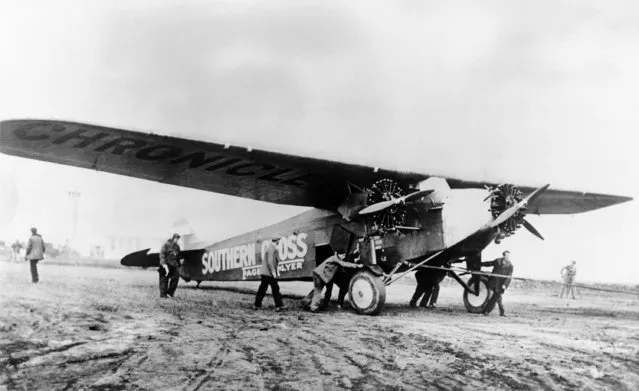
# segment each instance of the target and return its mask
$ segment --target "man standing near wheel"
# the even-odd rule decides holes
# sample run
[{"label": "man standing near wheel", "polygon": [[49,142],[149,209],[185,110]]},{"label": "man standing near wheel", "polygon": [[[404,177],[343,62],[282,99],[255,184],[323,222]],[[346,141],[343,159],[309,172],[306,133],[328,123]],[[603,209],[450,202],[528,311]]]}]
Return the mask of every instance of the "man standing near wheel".
[{"label": "man standing near wheel", "polygon": [[[415,272],[415,277],[417,281],[417,286],[413,296],[408,306],[412,308],[417,308],[417,303],[421,297],[422,298],[419,305],[420,307],[429,308],[436,308],[436,304],[439,296],[440,284],[447,275],[447,270],[433,269],[425,267],[421,267]],[[442,268],[446,268],[451,267],[449,263],[442,265]]]},{"label": "man standing near wheel", "polygon": [[[441,283],[448,274],[448,270],[434,270],[432,277],[432,282],[429,289],[427,289],[420,305],[420,306],[429,308],[433,309],[436,308],[436,304],[438,299],[440,288]],[[450,268],[450,263],[447,263],[441,267],[443,267],[447,269]],[[428,301],[428,303],[425,302]]]},{"label": "man standing near wheel", "polygon": [[[333,279],[326,287],[324,302],[324,307],[328,309],[332,295],[333,285],[337,285],[339,288],[338,300],[337,301],[338,308],[343,309],[345,297],[348,292],[351,279],[352,279],[358,268],[347,267],[349,268],[339,268]],[[357,264],[360,255],[358,250],[355,250],[351,255],[345,258],[350,262]]]},{"label": "man standing near wheel", "polygon": [[364,265],[351,262],[344,261],[345,255],[345,251],[341,250],[330,257],[314,269],[313,274],[314,287],[313,294],[310,306],[310,310],[314,312],[318,311],[322,305],[322,291],[325,286],[332,283],[336,275],[340,271],[340,267],[345,268],[362,268]]},{"label": "man standing near wheel", "polygon": [[[417,308],[417,303],[427,291],[432,290],[431,279],[431,271],[426,268],[420,268],[415,272],[415,277],[417,284],[415,291],[410,301],[409,306],[411,308]],[[428,295],[424,297],[421,301],[421,306],[426,307],[430,296],[430,292]]]},{"label": "man standing near wheel", "polygon": [[489,262],[482,262],[481,266],[493,266],[492,274],[495,274],[489,277],[488,284],[488,289],[493,293],[482,313],[484,315],[488,315],[494,308],[497,303],[500,311],[500,316],[505,316],[505,310],[502,301],[502,295],[509,286],[514,267],[510,261],[510,252],[507,250],[503,252],[502,257]]}]

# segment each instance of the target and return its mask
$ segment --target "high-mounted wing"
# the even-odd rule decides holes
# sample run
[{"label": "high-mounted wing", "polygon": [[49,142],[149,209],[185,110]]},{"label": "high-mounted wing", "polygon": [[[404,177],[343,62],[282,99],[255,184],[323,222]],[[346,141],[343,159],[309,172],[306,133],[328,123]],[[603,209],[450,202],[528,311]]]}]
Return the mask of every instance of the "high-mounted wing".
[{"label": "high-mounted wing", "polygon": [[[366,186],[382,178],[388,178],[408,188],[426,179],[430,175],[379,169],[358,165],[297,156],[194,140],[71,122],[46,120],[11,120],[0,122],[0,152],[11,155],[97,170],[186,187],[281,204],[324,208],[334,210],[348,195],[348,183]],[[624,197],[549,190],[528,207],[530,213],[576,213],[611,205],[630,200]],[[450,188],[483,187],[484,183],[449,179]],[[521,188],[525,192],[532,192],[532,188]]]}]

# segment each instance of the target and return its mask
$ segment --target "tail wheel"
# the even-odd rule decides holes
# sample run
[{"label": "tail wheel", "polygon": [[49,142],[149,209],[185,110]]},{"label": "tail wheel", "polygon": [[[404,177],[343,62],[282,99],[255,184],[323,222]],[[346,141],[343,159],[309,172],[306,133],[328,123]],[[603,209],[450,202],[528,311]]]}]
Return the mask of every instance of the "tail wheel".
[{"label": "tail wheel", "polygon": [[386,296],[385,286],[381,278],[366,270],[362,270],[357,272],[352,278],[349,285],[349,301],[351,305],[359,314],[372,315],[378,314],[384,307]]},{"label": "tail wheel", "polygon": [[468,280],[468,285],[471,289],[475,289],[475,283],[478,287],[478,295],[475,295],[465,290],[463,294],[463,299],[465,307],[469,313],[482,313],[492,295],[488,287],[488,278],[485,276],[479,276],[475,275]]}]

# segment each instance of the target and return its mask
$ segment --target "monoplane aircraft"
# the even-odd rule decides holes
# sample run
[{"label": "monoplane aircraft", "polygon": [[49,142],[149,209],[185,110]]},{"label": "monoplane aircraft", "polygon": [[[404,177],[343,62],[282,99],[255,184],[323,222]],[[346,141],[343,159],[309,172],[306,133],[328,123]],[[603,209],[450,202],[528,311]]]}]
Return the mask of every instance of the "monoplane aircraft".
[{"label": "monoplane aircraft", "polygon": [[[567,214],[584,212],[632,200],[627,197],[551,189],[546,185],[535,188],[510,184],[488,183],[433,176],[427,173],[405,172],[278,153],[242,147],[70,122],[43,120],[10,120],[0,122],[0,153],[107,172],[273,203],[311,207],[312,209],[279,223],[200,248],[185,247],[179,272],[182,278],[199,282],[211,280],[258,280],[263,255],[262,246],[266,241],[277,240],[281,277],[288,280],[311,280],[313,268],[339,249],[351,252],[358,247],[363,268],[350,281],[349,298],[352,307],[360,314],[376,314],[383,308],[386,296],[385,287],[397,280],[398,275],[422,266],[438,266],[465,261],[471,270],[481,258],[481,251],[494,241],[498,242],[523,227],[543,240],[542,236],[525,218],[526,214]],[[489,297],[484,276],[473,276],[468,282],[451,272],[464,289],[464,301],[468,312],[481,312]],[[158,266],[158,254],[149,254],[148,249],[125,256],[121,263],[130,266]]]}]

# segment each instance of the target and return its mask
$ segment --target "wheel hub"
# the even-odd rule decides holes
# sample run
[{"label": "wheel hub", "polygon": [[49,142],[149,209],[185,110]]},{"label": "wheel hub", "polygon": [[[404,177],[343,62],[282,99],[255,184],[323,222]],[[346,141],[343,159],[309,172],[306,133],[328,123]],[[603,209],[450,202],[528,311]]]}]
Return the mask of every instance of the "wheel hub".
[{"label": "wheel hub", "polygon": [[353,283],[353,290],[352,288],[353,296],[353,301],[357,307],[362,308],[367,308],[373,304],[374,298],[374,289],[369,282],[363,279],[359,279]]},{"label": "wheel hub", "polygon": [[[481,306],[487,298],[489,292],[484,281],[482,279],[478,285],[478,296],[471,293],[468,293],[467,297],[468,301],[472,306],[477,307]],[[471,282],[471,288],[474,288],[474,284]]]}]

